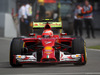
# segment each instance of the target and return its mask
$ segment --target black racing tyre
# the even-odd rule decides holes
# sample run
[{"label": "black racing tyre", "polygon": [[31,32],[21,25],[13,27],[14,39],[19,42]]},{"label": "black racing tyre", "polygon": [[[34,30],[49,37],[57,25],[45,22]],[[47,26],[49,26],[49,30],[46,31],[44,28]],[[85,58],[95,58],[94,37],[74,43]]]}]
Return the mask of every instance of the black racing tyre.
[{"label": "black racing tyre", "polygon": [[86,46],[84,40],[81,38],[77,38],[73,40],[72,43],[72,50],[73,54],[83,54],[84,60],[84,61],[83,63],[81,58],[77,63],[74,63],[74,65],[85,65],[87,61],[86,50]]},{"label": "black racing tyre", "polygon": [[17,54],[21,55],[21,50],[23,47],[24,42],[19,38],[14,38],[11,43],[10,50],[10,65],[13,67],[21,67],[23,65],[21,64],[16,60],[16,64],[13,63],[13,60],[14,56],[12,55],[19,55]]},{"label": "black racing tyre", "polygon": [[55,56],[58,62],[59,60],[60,62],[60,57],[59,59],[60,55],[60,51],[58,50],[55,51]]},{"label": "black racing tyre", "polygon": [[42,57],[42,51],[40,50],[41,51],[37,50],[37,60],[39,63]]}]

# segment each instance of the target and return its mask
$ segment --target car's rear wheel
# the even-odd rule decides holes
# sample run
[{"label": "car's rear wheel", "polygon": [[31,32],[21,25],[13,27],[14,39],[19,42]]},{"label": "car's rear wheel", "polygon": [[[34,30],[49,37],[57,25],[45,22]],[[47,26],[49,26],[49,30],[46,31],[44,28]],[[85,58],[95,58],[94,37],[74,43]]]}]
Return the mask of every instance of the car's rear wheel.
[{"label": "car's rear wheel", "polygon": [[21,55],[21,50],[23,47],[24,42],[21,40],[19,39],[21,38],[14,38],[11,43],[10,50],[10,65],[13,67],[21,67],[23,65],[21,64],[16,60],[16,63],[14,63],[14,55]]},{"label": "car's rear wheel", "polygon": [[[77,38],[73,40],[72,43],[72,50],[73,54],[83,54],[83,55],[79,61],[73,64],[76,65],[85,65],[87,61],[86,50],[86,46],[84,40],[81,38]],[[84,60],[84,61],[81,60],[85,59]]]}]

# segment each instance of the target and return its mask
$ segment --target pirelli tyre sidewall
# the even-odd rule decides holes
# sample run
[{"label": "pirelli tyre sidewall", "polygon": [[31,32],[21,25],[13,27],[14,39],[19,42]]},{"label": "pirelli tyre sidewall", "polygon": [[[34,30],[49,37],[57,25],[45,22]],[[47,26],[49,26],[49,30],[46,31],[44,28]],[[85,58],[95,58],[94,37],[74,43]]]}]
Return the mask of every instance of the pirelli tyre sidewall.
[{"label": "pirelli tyre sidewall", "polygon": [[10,50],[10,56],[9,60],[10,58],[9,62],[10,60],[10,65],[13,67],[19,67],[23,65],[21,64],[16,60],[16,65],[13,61],[14,57],[14,55],[21,55],[21,49],[23,48],[24,44],[24,42],[19,38],[14,38],[11,43]]},{"label": "pirelli tyre sidewall", "polygon": [[85,41],[81,38],[77,38],[73,40],[72,43],[72,53],[75,54],[83,54],[84,60],[84,62],[82,62],[82,58],[78,61],[76,61],[78,62],[73,64],[76,65],[85,65],[87,62],[86,47]]}]

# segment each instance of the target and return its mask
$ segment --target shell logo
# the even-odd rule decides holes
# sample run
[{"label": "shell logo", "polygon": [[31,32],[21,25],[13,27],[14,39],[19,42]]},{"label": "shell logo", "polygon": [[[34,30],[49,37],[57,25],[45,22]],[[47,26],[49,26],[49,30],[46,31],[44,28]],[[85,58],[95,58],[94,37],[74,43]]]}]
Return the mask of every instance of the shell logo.
[{"label": "shell logo", "polygon": [[52,48],[53,49],[51,46],[47,46],[43,49],[45,50],[44,53],[49,54],[53,53],[52,52]]},{"label": "shell logo", "polygon": [[51,46],[47,46],[43,49],[46,50],[52,50],[52,47]]}]

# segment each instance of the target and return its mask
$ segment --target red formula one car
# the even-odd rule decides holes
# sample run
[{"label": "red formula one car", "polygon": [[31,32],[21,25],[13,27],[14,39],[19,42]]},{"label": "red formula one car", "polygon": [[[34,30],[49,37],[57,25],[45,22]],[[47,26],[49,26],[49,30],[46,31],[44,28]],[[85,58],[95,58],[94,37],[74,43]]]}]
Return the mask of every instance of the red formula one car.
[{"label": "red formula one car", "polygon": [[[42,34],[43,35],[38,35],[36,36],[35,34],[31,33],[30,36],[32,37],[22,37],[14,38],[11,43],[10,52],[10,65],[13,67],[19,67],[26,63],[34,63],[32,64],[37,63],[72,63],[76,65],[85,65],[87,61],[86,50],[86,48],[85,43],[83,39],[79,37],[72,37],[67,36],[67,33],[62,33],[59,35],[54,35],[52,30],[51,29],[52,26],[47,23],[44,28],[45,28]],[[61,25],[57,23],[56,23],[56,25]]]}]

